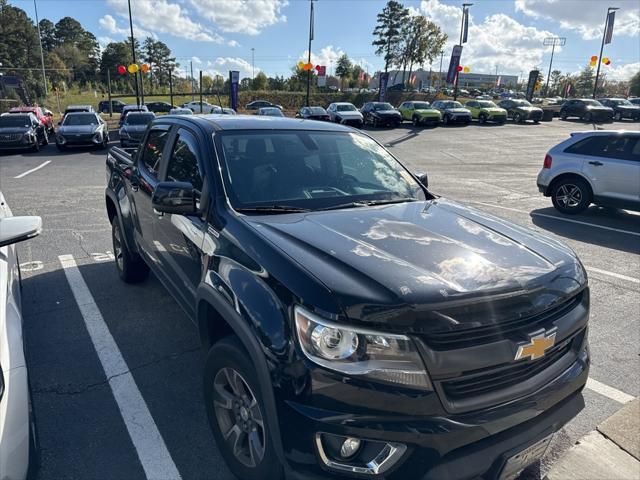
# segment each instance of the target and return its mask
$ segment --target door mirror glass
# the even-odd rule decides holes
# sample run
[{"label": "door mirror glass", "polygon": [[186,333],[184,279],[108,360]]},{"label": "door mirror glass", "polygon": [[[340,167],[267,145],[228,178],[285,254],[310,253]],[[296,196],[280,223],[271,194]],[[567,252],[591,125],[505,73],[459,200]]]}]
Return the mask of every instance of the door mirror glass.
[{"label": "door mirror glass", "polygon": [[40,217],[36,216],[19,216],[17,217],[8,217],[0,219],[0,247],[13,244],[33,238],[40,234],[42,227],[42,221]]},{"label": "door mirror glass", "polygon": [[155,188],[152,197],[152,203],[153,207],[157,212],[184,215],[192,215],[197,213],[195,191],[191,183],[185,182],[159,182]]}]

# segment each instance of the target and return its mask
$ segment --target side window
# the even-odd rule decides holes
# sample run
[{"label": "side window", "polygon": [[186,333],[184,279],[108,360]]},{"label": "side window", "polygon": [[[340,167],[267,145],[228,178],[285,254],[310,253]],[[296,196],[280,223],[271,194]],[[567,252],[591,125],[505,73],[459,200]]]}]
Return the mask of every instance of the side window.
[{"label": "side window", "polygon": [[629,160],[633,160],[633,151],[636,149],[637,139],[630,135],[616,135],[606,137],[607,141],[604,146],[602,155],[611,158]]},{"label": "side window", "polygon": [[469,101],[471,102],[467,102],[466,106],[469,107],[473,108],[477,106],[477,102],[473,101]]},{"label": "side window", "polygon": [[203,182],[198,160],[198,154],[197,143],[194,137],[186,130],[180,129],[178,132],[175,143],[173,147],[167,170],[166,181],[172,181],[187,182],[191,183],[196,190],[201,191]]},{"label": "side window", "polygon": [[640,168],[640,137],[636,137],[635,140],[635,144],[632,149],[631,152],[630,159],[636,162],[638,162]]},{"label": "side window", "polygon": [[141,160],[142,165],[147,172],[155,179],[157,179],[159,173],[163,150],[169,135],[169,130],[152,129],[149,133],[142,151]]}]

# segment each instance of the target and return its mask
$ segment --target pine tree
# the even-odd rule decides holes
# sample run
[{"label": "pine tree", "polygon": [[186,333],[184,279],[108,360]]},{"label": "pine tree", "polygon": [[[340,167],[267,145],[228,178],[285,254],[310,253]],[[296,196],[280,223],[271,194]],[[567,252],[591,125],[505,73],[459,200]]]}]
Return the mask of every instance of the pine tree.
[{"label": "pine tree", "polygon": [[375,53],[378,55],[383,55],[385,62],[385,73],[387,73],[389,66],[395,64],[400,55],[400,46],[402,38],[401,33],[401,29],[409,17],[409,11],[401,4],[395,0],[389,0],[385,7],[377,16],[377,24],[373,32],[375,38],[372,45],[377,47]]},{"label": "pine tree", "polygon": [[338,59],[335,71],[336,76],[341,79],[341,88],[344,88],[344,82],[350,78],[352,71],[353,67],[352,63],[346,54],[342,54]]}]

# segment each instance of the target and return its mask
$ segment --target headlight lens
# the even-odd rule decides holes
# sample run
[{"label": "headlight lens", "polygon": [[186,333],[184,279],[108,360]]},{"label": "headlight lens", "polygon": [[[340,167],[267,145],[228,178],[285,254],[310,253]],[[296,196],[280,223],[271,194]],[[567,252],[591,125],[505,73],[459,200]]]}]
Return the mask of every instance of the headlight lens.
[{"label": "headlight lens", "polygon": [[352,376],[432,390],[432,386],[424,365],[412,340],[408,336],[384,333],[344,326],[324,319],[297,305],[295,309],[295,320],[297,333],[301,348],[306,357],[315,363],[329,369]]}]

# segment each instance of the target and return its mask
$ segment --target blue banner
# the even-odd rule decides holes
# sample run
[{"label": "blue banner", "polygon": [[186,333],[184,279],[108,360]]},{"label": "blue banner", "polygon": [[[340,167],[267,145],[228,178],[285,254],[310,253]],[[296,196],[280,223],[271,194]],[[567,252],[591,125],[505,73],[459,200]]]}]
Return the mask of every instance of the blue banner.
[{"label": "blue banner", "polygon": [[447,73],[446,82],[450,84],[453,84],[458,73],[458,67],[460,63],[460,60],[463,47],[460,45],[455,45],[453,48],[448,71]]},{"label": "blue banner", "polygon": [[233,110],[237,112],[238,104],[238,97],[239,75],[239,71],[229,71],[230,87],[230,105]]},{"label": "blue banner", "polygon": [[383,102],[385,101],[386,94],[388,81],[389,79],[389,73],[387,72],[383,72],[385,73],[380,73],[379,80],[379,96],[378,101]]}]

